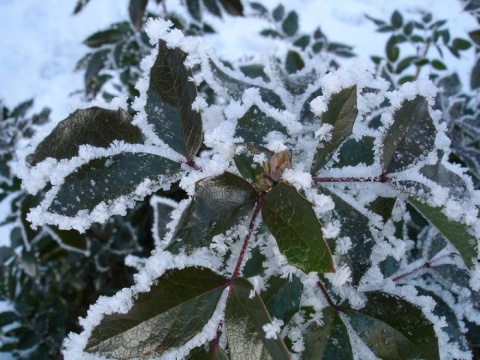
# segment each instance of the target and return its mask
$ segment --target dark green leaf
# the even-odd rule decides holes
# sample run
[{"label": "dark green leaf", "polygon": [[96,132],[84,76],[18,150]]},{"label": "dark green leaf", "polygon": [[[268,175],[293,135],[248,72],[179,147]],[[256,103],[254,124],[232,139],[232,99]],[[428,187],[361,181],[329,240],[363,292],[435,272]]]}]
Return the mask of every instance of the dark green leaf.
[{"label": "dark green leaf", "polygon": [[186,0],[186,3],[189,14],[196,20],[199,21],[202,19],[200,5],[200,0]]},{"label": "dark green leaf", "polygon": [[25,117],[26,117],[27,113],[31,108],[33,105],[34,101],[35,100],[32,99],[25,101],[16,106],[11,112],[8,117],[11,117],[17,119],[21,119]]},{"label": "dark green leaf", "polygon": [[366,344],[378,357],[383,358],[403,360],[410,359],[439,359],[439,349],[433,325],[425,317],[420,309],[403,299],[396,296],[384,294],[379,292],[371,292],[365,294],[367,298],[366,306],[358,311],[352,310],[345,311],[354,330]]},{"label": "dark green leaf", "polygon": [[432,21],[432,15],[431,13],[427,13],[422,17],[422,21],[425,23],[430,23],[428,22]]},{"label": "dark green leaf", "polygon": [[285,64],[286,69],[289,74],[293,74],[298,71],[304,68],[305,64],[300,54],[294,51],[289,51],[287,54]]},{"label": "dark green leaf", "polygon": [[476,62],[472,70],[470,80],[470,86],[472,90],[474,90],[480,87],[480,58],[479,56],[476,60]]},{"label": "dark green leaf", "polygon": [[119,29],[111,29],[102,31],[95,33],[87,38],[83,43],[88,46],[92,48],[96,48],[108,44],[112,44],[117,42],[123,39],[124,33]]},{"label": "dark green leaf", "polygon": [[316,151],[312,165],[311,173],[315,174],[331,159],[335,152],[335,151],[346,138],[352,134],[353,126],[358,113],[357,104],[357,87],[353,86],[342,90],[338,93],[332,95],[328,105],[328,109],[322,116],[322,124],[329,124],[333,126],[332,135],[332,139]]},{"label": "dark green leaf", "polygon": [[403,59],[399,62],[396,69],[396,73],[398,74],[402,73],[405,69],[412,65],[418,58],[417,56],[411,56]]},{"label": "dark green leaf", "polygon": [[382,25],[384,26],[380,26],[376,31],[382,33],[387,32],[391,32],[395,31],[395,28],[393,26],[389,25]]},{"label": "dark green leaf", "polygon": [[393,27],[394,27],[397,29],[398,29],[402,28],[403,24],[403,17],[399,11],[395,10],[392,15],[390,20]]},{"label": "dark green leaf", "polygon": [[412,197],[408,197],[408,202],[427,220],[439,231],[443,234],[458,251],[468,268],[470,268],[474,265],[474,261],[477,257],[476,247],[477,245],[477,239],[467,231],[467,226],[452,220],[442,213],[441,208],[432,207],[417,200]]},{"label": "dark green leaf", "polygon": [[239,67],[243,74],[253,79],[257,78],[261,78],[268,83],[269,79],[267,75],[264,70],[264,65],[258,64],[253,64],[251,65],[244,65]]},{"label": "dark green leaf", "polygon": [[262,36],[276,38],[282,38],[282,36],[278,31],[270,29],[265,29],[267,30],[262,30],[260,33]]},{"label": "dark green leaf", "polygon": [[410,82],[415,81],[415,77],[413,76],[408,75],[406,76],[405,76],[399,79],[398,83],[399,85],[403,84],[407,82]]},{"label": "dark green leaf", "polygon": [[292,359],[282,339],[277,335],[276,339],[266,338],[263,326],[272,322],[271,318],[261,298],[255,293],[252,285],[245,278],[236,278],[232,284],[232,295],[227,305],[226,314],[226,323],[227,337],[230,350],[230,359],[234,360],[241,359],[265,359],[267,350],[271,358],[275,360],[288,359]]},{"label": "dark green leaf", "polygon": [[91,210],[102,201],[108,204],[121,196],[128,196],[135,191],[138,185],[146,179],[158,182],[162,176],[170,177],[180,169],[179,164],[171,160],[153,154],[124,152],[107,158],[94,159],[66,177],[49,209],[50,211],[67,216],[74,216],[81,210],[87,209]]},{"label": "dark green leaf", "polygon": [[184,62],[187,54],[178,48],[170,49],[162,39],[159,44],[159,53],[150,73],[150,82],[147,94],[147,103],[145,108],[150,122],[154,125],[157,135],[174,150],[185,156],[188,163],[198,152],[203,140],[202,120],[200,114],[192,109],[192,104],[197,97],[196,86],[190,80],[192,72],[184,67]]},{"label": "dark green leaf", "polygon": [[285,19],[282,24],[282,29],[284,33],[288,36],[294,36],[297,32],[299,27],[298,22],[298,14],[294,11],[290,11]]},{"label": "dark green leaf", "polygon": [[291,279],[285,279],[273,276],[267,281],[267,290],[260,295],[263,300],[270,315],[271,316],[283,320],[286,325],[297,311],[298,312],[300,306],[300,302],[303,290],[303,284],[297,276],[293,275]]},{"label": "dark green leaf", "polygon": [[34,153],[28,157],[30,164],[35,165],[49,157],[59,160],[73,157],[78,155],[78,150],[81,145],[91,145],[97,147],[107,147],[115,140],[120,140],[130,143],[143,143],[143,136],[139,128],[131,124],[132,117],[126,112],[120,108],[116,111],[104,109],[97,107],[92,108],[77,110],[67,118],[59,123],[55,128],[37,147]]},{"label": "dark green leaf", "polygon": [[293,45],[300,47],[303,51],[310,43],[310,36],[308,35],[303,35],[294,42]]},{"label": "dark green leaf", "polygon": [[317,325],[315,322],[307,327],[305,339],[305,349],[302,355],[302,359],[321,359],[328,360],[332,359],[339,360],[350,360],[354,359],[349,335],[345,325],[339,316],[332,307],[328,307],[323,310],[322,326]]},{"label": "dark green leaf", "polygon": [[142,31],[141,30],[144,24],[144,16],[148,0],[130,0],[129,7],[129,11],[130,19],[132,23],[138,31]]},{"label": "dark green leaf", "polygon": [[473,31],[472,31],[468,33],[468,34],[470,38],[473,42],[475,45],[480,46],[480,29],[477,30]]},{"label": "dark green leaf", "polygon": [[285,9],[283,5],[281,4],[280,4],[273,10],[272,14],[275,21],[278,22],[282,21],[285,15]]},{"label": "dark green leaf", "polygon": [[216,80],[220,83],[222,87],[222,91],[226,91],[233,99],[237,100],[241,100],[245,90],[249,89],[253,86],[259,88],[259,92],[263,101],[276,108],[281,110],[285,109],[282,99],[276,93],[271,90],[264,87],[257,85],[252,85],[242,80],[238,80],[215,64],[212,60],[209,65],[210,65],[213,76],[215,76]]},{"label": "dark green leaf", "polygon": [[397,41],[395,36],[391,36],[393,37],[390,37],[386,44],[386,53],[387,57],[391,62],[395,62],[399,57],[400,53],[400,49],[397,45]]},{"label": "dark green leaf", "polygon": [[352,281],[356,286],[360,281],[362,277],[371,266],[371,256],[374,244],[374,238],[369,226],[369,218],[358,211],[354,207],[334,193],[322,187],[321,191],[327,195],[331,196],[335,204],[334,212],[341,224],[340,237],[349,237],[353,247],[345,254],[339,256],[339,264],[347,264],[352,271]]},{"label": "dark green leaf", "polygon": [[386,22],[382,20],[374,18],[366,14],[365,13],[365,17],[371,21],[376,25],[378,26],[385,25],[386,25]]},{"label": "dark green leaf", "polygon": [[407,25],[406,23],[403,29],[403,33],[407,36],[409,36],[411,35],[413,31],[414,25],[412,22],[408,22]]},{"label": "dark green leaf", "polygon": [[106,315],[97,327],[93,330],[86,347],[87,352],[99,354],[106,357],[114,357],[120,359],[149,356],[159,356],[167,350],[180,346],[200,332],[213,314],[226,284],[226,279],[206,268],[191,268],[170,270],[157,280],[148,292],[138,294],[131,309],[125,314],[116,314]]},{"label": "dark green leaf", "polygon": [[470,48],[472,44],[471,43],[471,42],[465,39],[459,38],[454,38],[452,42],[453,47],[454,47],[458,50],[466,50]]},{"label": "dark green leaf", "polygon": [[374,142],[375,138],[369,136],[365,136],[357,140],[352,138],[345,141],[341,146],[338,155],[338,162],[334,163],[331,167],[339,168],[347,166],[356,166],[360,164],[371,165],[374,163],[375,156],[374,149]]},{"label": "dark green leaf", "polygon": [[411,40],[415,43],[420,42],[424,42],[424,38],[420,36],[416,35],[415,35],[411,37]]},{"label": "dark green leaf", "polygon": [[243,177],[248,181],[252,182],[262,177],[264,173],[264,170],[261,164],[258,164],[253,161],[253,157],[255,153],[249,154],[251,153],[240,153],[242,154],[235,155],[233,159],[238,170]]},{"label": "dark green leaf", "polygon": [[[16,313],[12,311],[3,311],[5,312],[0,312],[0,329],[1,329],[4,327],[5,326],[13,323],[19,320],[20,320],[19,315]],[[1,334],[1,330],[0,331]]]},{"label": "dark green leaf", "polygon": [[263,16],[267,15],[268,13],[268,9],[262,4],[258,2],[250,2],[250,4],[251,8],[259,13]]},{"label": "dark green leaf", "polygon": [[240,0],[220,0],[220,1],[225,9],[230,15],[237,16],[243,16],[243,8],[242,1]]},{"label": "dark green leaf", "polygon": [[445,64],[442,61],[438,60],[432,60],[431,63],[434,69],[439,70],[446,70],[447,68]]},{"label": "dark green leaf", "polygon": [[217,3],[217,0],[203,0],[203,2],[207,10],[214,15],[218,17],[221,17],[221,12],[220,8]]},{"label": "dark green leaf", "polygon": [[213,236],[224,233],[242,220],[251,213],[256,199],[258,195],[252,186],[245,180],[233,174],[226,172],[222,175],[206,178],[196,183],[194,198],[186,210],[184,211],[173,235],[172,242],[167,248],[171,251],[176,252],[183,248],[189,253],[195,248],[208,245]]},{"label": "dark green leaf", "polygon": [[2,246],[0,246],[0,266],[4,264],[5,261],[9,259],[16,254],[14,252],[12,247]]},{"label": "dark green leaf", "polygon": [[384,222],[388,221],[391,218],[393,209],[396,202],[396,198],[377,197],[374,201],[369,204],[368,208],[375,213],[381,216],[382,216]]},{"label": "dark green leaf", "polygon": [[382,158],[383,167],[387,174],[403,170],[419,161],[430,152],[434,149],[434,146],[436,130],[429,112],[428,100],[418,95],[414,100],[405,101],[400,108],[393,115],[393,124],[388,127],[385,134]]},{"label": "dark green leaf", "polygon": [[286,257],[290,264],[296,266],[303,271],[307,273],[314,271],[321,273],[334,271],[332,256],[329,248],[326,242],[323,238],[322,227],[313,210],[311,205],[293,186],[280,182],[271,189],[264,198],[265,202],[262,208],[262,217],[265,224],[277,241],[280,250]]},{"label": "dark green leaf", "polygon": [[287,134],[286,128],[275,119],[267,115],[259,108],[254,104],[237,122],[235,134],[236,137],[242,137],[245,142],[259,144],[263,144],[265,138],[270,132],[275,131],[285,134]]},{"label": "dark green leaf", "polygon": [[55,239],[60,246],[65,249],[71,251],[77,251],[85,254],[88,250],[89,246],[89,242],[86,237],[75,230],[60,230],[56,229],[50,232],[51,236]]},{"label": "dark green leaf", "polygon": [[83,10],[84,7],[88,4],[90,0],[78,0],[74,10],[73,14],[76,14]]}]

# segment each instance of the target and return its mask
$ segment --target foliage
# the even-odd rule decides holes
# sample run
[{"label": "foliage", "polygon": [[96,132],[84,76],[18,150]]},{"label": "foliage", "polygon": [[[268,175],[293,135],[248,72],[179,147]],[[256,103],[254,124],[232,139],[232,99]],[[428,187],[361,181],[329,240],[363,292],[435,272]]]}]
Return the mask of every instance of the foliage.
[{"label": "foliage", "polygon": [[[0,296],[16,306],[0,315],[3,349],[19,357],[59,357],[59,346],[66,333],[64,358],[93,354],[112,358],[153,357],[248,359],[331,358],[471,358],[476,326],[480,325],[478,243],[480,197],[465,169],[454,162],[464,162],[474,176],[480,172],[458,156],[454,134],[460,128],[463,148],[478,146],[475,130],[471,98],[461,92],[454,76],[437,81],[446,91],[435,100],[436,89],[428,81],[399,84],[393,77],[400,66],[398,35],[403,32],[408,43],[421,27],[394,12],[389,23],[371,19],[393,35],[388,42],[385,70],[377,78],[367,65],[357,60],[351,68],[339,68],[336,56],[352,56],[350,47],[328,41],[318,28],[312,35],[299,34],[298,14],[279,5],[271,13],[260,3],[251,3],[246,9],[265,18],[271,27],[260,35],[275,37],[286,44],[287,54],[248,64],[228,64],[219,60],[201,39],[181,35],[202,35],[207,29],[205,10],[217,16],[244,14],[244,3],[213,1],[186,1],[191,20],[150,21],[143,27],[148,1],[130,1],[130,20],[90,36],[85,42],[94,50],[83,61],[90,73],[85,89],[90,96],[124,95],[108,105],[77,110],[44,135],[33,138],[30,146],[17,152],[24,192],[14,174],[2,171],[4,196],[14,193],[10,221],[15,224],[10,248],[1,248],[2,271]],[[3,166],[11,161],[13,152],[48,115],[27,117],[28,102],[13,111],[3,110],[4,137]],[[421,40],[421,55],[407,64],[419,71],[425,59],[439,71],[427,57],[428,48],[446,46],[452,51],[467,47],[463,41],[444,41],[448,30],[424,16],[421,24],[429,35]],[[83,316],[81,330],[74,318]],[[80,0],[76,12],[89,2]],[[443,116],[435,108],[447,110]]]}]

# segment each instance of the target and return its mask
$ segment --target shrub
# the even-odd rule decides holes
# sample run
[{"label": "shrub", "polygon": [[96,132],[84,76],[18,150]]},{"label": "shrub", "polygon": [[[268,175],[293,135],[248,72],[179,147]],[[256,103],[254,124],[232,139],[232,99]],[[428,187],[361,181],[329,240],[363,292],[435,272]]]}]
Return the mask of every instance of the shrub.
[{"label": "shrub", "polygon": [[[146,29],[156,49],[142,61],[143,74],[136,85],[139,95],[133,102],[133,118],[114,101],[109,107],[80,109],[58,124],[49,135],[21,153],[23,185],[32,193],[45,189],[45,197],[27,216],[35,227],[53,224],[60,228],[86,231],[92,223],[123,214],[138,201],[177,182],[189,197],[177,203],[154,196],[152,203],[155,214],[154,237],[158,245],[134,279],[135,284],[110,297],[101,297],[81,322],[83,332],[68,336],[64,356],[71,359],[85,352],[118,358],[169,356],[200,358],[279,358],[385,357],[406,358],[470,357],[470,348],[465,338],[466,322],[479,323],[478,290],[480,285],[477,248],[479,195],[463,167],[449,163],[449,139],[440,112],[432,110],[436,89],[429,81],[408,82],[395,91],[387,91],[389,84],[376,77],[367,65],[357,60],[352,68],[332,71],[314,58],[305,60],[301,71],[287,69],[288,62],[268,61],[262,67],[263,77],[252,78],[222,64],[203,41],[185,36],[169,22],[150,21]],[[214,97],[197,93],[197,84],[213,89]],[[379,111],[383,112],[378,125],[369,126]],[[164,213],[171,213],[171,221],[164,227]],[[134,264],[137,259],[129,256],[127,263]]]}]

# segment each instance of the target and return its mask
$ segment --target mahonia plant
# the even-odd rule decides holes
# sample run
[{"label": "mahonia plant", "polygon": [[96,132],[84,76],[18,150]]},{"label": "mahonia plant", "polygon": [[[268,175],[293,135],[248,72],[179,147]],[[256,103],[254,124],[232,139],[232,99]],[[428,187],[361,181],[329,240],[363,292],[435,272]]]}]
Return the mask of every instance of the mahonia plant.
[{"label": "mahonia plant", "polygon": [[[34,227],[52,223],[63,229],[87,230],[93,222],[102,222],[114,215],[123,215],[136,201],[178,182],[190,197],[178,203],[152,196],[155,219],[153,231],[157,246],[135,277],[135,284],[111,297],[101,297],[80,322],[84,330],[65,339],[64,358],[113,358],[266,359],[397,358],[406,359],[471,358],[464,336],[464,319],[480,324],[480,310],[473,297],[480,287],[478,252],[480,196],[462,167],[448,163],[449,141],[439,112],[432,110],[436,89],[429,81],[406,83],[398,90],[388,92],[389,83],[373,76],[373,69],[358,59],[352,67],[331,72],[315,58],[306,62],[302,70],[289,75],[275,59],[265,59],[264,77],[252,78],[224,66],[204,41],[185,36],[168,21],[149,21],[145,29],[156,49],[141,62],[143,74],[136,86],[139,96],[133,101],[134,117],[123,110],[121,98],[104,106],[79,109],[56,126],[48,135],[35,137],[30,147],[19,152],[23,185],[29,192],[47,191],[43,201],[27,215]],[[447,292],[453,271],[462,276],[462,287],[445,301],[435,301]],[[216,94],[214,103],[197,93],[197,84],[207,84]],[[379,127],[369,127],[370,114],[384,106]],[[413,239],[413,224],[419,219],[424,223]],[[126,261],[133,265],[137,260],[130,256]],[[166,213],[172,220],[164,227]],[[435,304],[450,311],[445,315]],[[424,251],[411,252],[416,245]]]}]

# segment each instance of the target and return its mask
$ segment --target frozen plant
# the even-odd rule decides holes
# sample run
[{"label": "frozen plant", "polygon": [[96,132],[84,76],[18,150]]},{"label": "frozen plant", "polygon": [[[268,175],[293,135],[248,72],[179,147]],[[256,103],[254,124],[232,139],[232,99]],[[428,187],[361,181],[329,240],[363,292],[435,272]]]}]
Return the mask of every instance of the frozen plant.
[{"label": "frozen plant", "polygon": [[[24,188],[31,192],[47,191],[43,201],[27,215],[34,227],[49,224],[85,232],[93,222],[102,222],[114,215],[122,215],[139,200],[178,181],[190,198],[177,204],[152,198],[157,221],[168,206],[172,217],[165,229],[158,220],[152,230],[158,246],[143,265],[130,256],[128,262],[140,268],[133,285],[110,297],[100,297],[81,321],[83,332],[69,335],[64,344],[65,359],[112,358],[318,359],[325,358],[469,359],[471,354],[465,339],[466,321],[480,324],[480,310],[474,299],[480,287],[478,256],[480,194],[462,168],[448,162],[450,142],[440,113],[431,109],[437,89],[428,81],[409,82],[390,92],[386,81],[374,77],[373,70],[359,60],[351,68],[328,72],[328,67],[313,57],[301,70],[290,75],[276,59],[265,58],[264,77],[253,79],[222,65],[204,41],[186,37],[164,20],[148,21],[146,29],[155,50],[142,61],[143,74],[136,86],[140,95],[133,101],[134,117],[123,110],[121,98],[104,107],[79,109],[43,137],[37,136],[30,147],[18,152]],[[382,105],[381,127],[369,128],[367,118]],[[198,84],[206,84],[216,95],[213,102],[197,92]],[[452,272],[438,270],[446,266],[462,275],[462,282],[448,287]],[[416,216],[422,218],[424,230],[413,239],[411,230]],[[436,299],[445,297],[441,307],[449,310],[448,316],[440,311]],[[426,249],[414,259],[410,254],[416,247]]]}]

